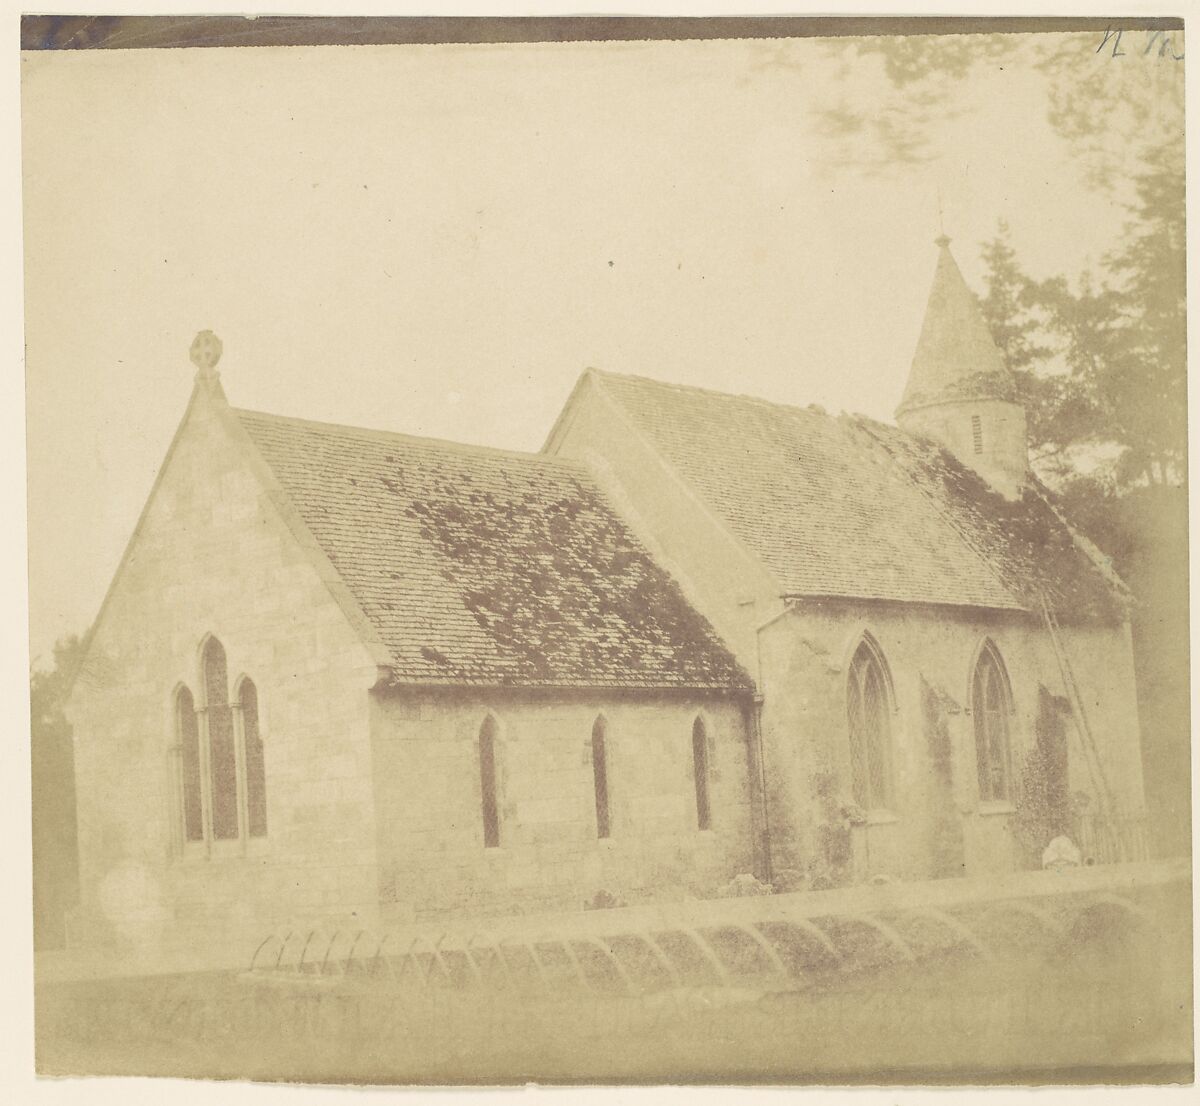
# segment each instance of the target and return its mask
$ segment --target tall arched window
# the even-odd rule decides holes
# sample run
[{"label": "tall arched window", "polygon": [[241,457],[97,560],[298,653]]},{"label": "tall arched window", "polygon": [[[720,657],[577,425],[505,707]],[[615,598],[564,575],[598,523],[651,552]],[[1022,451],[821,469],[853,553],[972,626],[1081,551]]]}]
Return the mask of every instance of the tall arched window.
[{"label": "tall arched window", "polygon": [[608,767],[605,720],[599,716],[595,721],[592,729],[591,742],[597,833],[598,838],[608,838],[611,833],[608,776]]},{"label": "tall arched window", "polygon": [[972,703],[980,799],[986,801],[1009,800],[1011,791],[1009,720],[1011,709],[1008,680],[1000,656],[989,641],[981,651],[972,680]]},{"label": "tall arched window", "polygon": [[183,830],[185,842],[198,842],[204,839],[199,725],[192,693],[187,687],[181,687],[176,696],[176,726],[180,755]]},{"label": "tall arched window", "polygon": [[693,723],[692,738],[693,770],[695,786],[697,825],[700,830],[708,830],[711,825],[711,818],[709,788],[709,768],[708,747],[706,729],[702,718],[697,717]]},{"label": "tall arched window", "polygon": [[882,659],[873,643],[865,638],[856,651],[850,665],[847,694],[852,797],[865,810],[890,808],[892,802],[890,708],[887,678]]},{"label": "tall arched window", "polygon": [[210,638],[205,645],[202,662],[209,750],[212,832],[215,840],[236,839],[239,835],[237,760],[233,723],[233,713],[229,703],[226,659],[225,650],[216,638]]},{"label": "tall arched window", "polygon": [[181,684],[174,699],[181,788],[181,816],[184,844],[203,841],[209,849],[213,843],[267,837],[265,764],[257,687],[248,676],[238,681],[234,703],[230,701],[227,656],[221,641],[211,636],[204,640],[200,655],[200,702],[195,701],[189,688]]},{"label": "tall arched window", "polygon": [[479,757],[481,784],[481,805],[485,847],[494,848],[500,845],[500,831],[497,789],[496,750],[496,736],[497,726],[490,714],[483,722],[479,736]]},{"label": "tall arched window", "polygon": [[252,680],[244,677],[239,686],[239,698],[242,717],[244,748],[245,786],[247,817],[247,832],[250,837],[261,837],[266,835],[267,823],[264,752],[259,727],[257,690]]}]

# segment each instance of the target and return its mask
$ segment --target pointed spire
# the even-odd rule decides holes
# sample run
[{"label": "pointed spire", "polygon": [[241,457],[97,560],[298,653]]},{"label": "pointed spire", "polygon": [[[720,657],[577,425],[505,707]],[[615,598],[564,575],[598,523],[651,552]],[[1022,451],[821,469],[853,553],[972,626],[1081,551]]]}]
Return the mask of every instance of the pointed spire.
[{"label": "pointed spire", "polygon": [[935,239],[939,256],[922,328],[903,398],[897,412],[939,403],[976,399],[1015,400],[1015,382],[989,330],[978,301],[967,285],[949,249],[950,240],[943,232]]}]

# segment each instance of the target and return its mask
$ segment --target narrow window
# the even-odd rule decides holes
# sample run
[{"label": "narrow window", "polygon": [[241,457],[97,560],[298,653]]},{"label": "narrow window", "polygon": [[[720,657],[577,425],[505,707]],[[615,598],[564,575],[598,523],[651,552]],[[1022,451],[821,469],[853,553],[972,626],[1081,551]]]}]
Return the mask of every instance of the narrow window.
[{"label": "narrow window", "polygon": [[188,688],[182,687],[176,696],[176,716],[177,738],[180,748],[183,831],[185,842],[202,841],[204,836],[201,791],[200,742],[198,721],[192,694]]},{"label": "narrow window", "polygon": [[245,779],[247,814],[247,832],[250,837],[264,837],[267,832],[267,823],[264,752],[259,727],[257,690],[252,680],[246,678],[240,684],[240,704],[242,713],[245,757]]},{"label": "narrow window", "polygon": [[699,830],[708,830],[711,824],[709,793],[709,771],[707,737],[705,727],[701,718],[697,717],[693,725],[692,740],[693,764],[696,799],[697,822]]},{"label": "narrow window", "polygon": [[210,767],[212,833],[215,840],[237,839],[239,832],[236,754],[232,711],[229,702],[225,651],[217,639],[210,638],[204,649],[203,670]]},{"label": "narrow window", "polygon": [[608,770],[605,721],[601,718],[597,718],[592,729],[591,743],[597,831],[598,838],[609,838],[611,833],[608,780]]},{"label": "narrow window", "polygon": [[850,668],[847,692],[852,798],[866,810],[890,808],[891,803],[891,744],[889,718],[890,708],[887,680],[880,658],[865,640],[855,653]]},{"label": "narrow window", "polygon": [[1010,797],[1009,740],[1009,725],[1010,705],[1007,682],[1001,661],[993,646],[988,642],[980,656],[973,679],[972,696],[980,801],[1006,800]]},{"label": "narrow window", "polygon": [[972,428],[974,451],[977,455],[983,453],[983,440],[981,416],[977,415],[972,415]]},{"label": "narrow window", "polygon": [[491,848],[498,847],[500,842],[495,752],[496,723],[490,715],[482,725],[479,737],[479,757],[481,781],[482,815],[485,847]]}]

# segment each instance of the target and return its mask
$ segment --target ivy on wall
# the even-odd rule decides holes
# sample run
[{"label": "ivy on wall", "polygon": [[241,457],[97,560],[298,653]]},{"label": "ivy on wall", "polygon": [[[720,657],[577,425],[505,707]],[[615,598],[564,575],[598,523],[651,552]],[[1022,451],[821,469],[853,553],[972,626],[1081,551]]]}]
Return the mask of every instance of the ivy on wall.
[{"label": "ivy on wall", "polygon": [[1035,723],[1035,742],[1025,757],[1021,768],[1020,787],[1013,824],[1017,842],[1025,865],[1032,868],[1040,867],[1043,850],[1051,840],[1060,835],[1072,835],[1072,816],[1068,770],[1068,746],[1064,717],[1068,705],[1062,697],[1053,694],[1043,685],[1039,685],[1038,711]]},{"label": "ivy on wall", "polygon": [[833,771],[818,771],[813,774],[811,782],[818,809],[818,817],[815,854],[809,865],[809,886],[814,890],[847,885],[853,878],[853,826],[866,822],[865,813],[854,803],[838,796],[838,776]]},{"label": "ivy on wall", "polygon": [[947,714],[960,709],[950,697],[926,681],[923,675],[920,682],[923,728],[930,766],[929,797],[930,872],[934,879],[963,875],[964,866],[964,845],[962,819],[955,805],[953,790],[953,751]]}]

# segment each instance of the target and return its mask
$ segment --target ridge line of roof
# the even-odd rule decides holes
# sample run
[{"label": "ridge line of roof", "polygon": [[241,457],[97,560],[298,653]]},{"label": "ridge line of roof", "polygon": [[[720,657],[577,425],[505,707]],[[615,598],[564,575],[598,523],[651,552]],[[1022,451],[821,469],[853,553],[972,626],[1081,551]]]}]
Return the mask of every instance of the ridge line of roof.
[{"label": "ridge line of roof", "polygon": [[242,408],[231,408],[231,413],[239,418],[245,416],[317,430],[342,432],[380,440],[399,441],[447,452],[474,453],[536,463],[541,466],[566,470],[578,475],[590,475],[583,462],[559,456],[456,441],[398,431],[383,430],[288,416]]},{"label": "ridge line of roof", "polygon": [[785,411],[832,419],[847,418],[872,418],[861,413],[843,411],[836,415],[815,404],[805,406],[765,398],[744,393],[728,392],[702,386],[664,381],[638,374],[617,372],[593,368],[588,370],[600,376],[620,380],[627,380],[647,383],[673,391],[697,393],[722,399],[743,401]]}]

